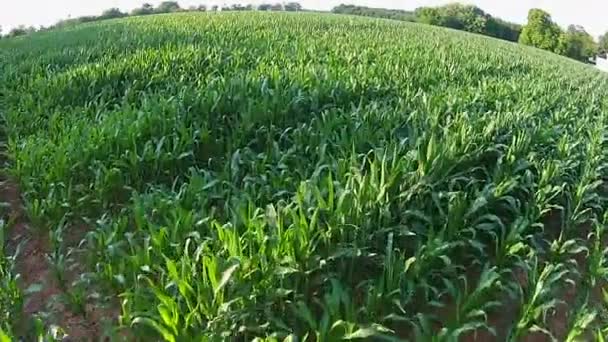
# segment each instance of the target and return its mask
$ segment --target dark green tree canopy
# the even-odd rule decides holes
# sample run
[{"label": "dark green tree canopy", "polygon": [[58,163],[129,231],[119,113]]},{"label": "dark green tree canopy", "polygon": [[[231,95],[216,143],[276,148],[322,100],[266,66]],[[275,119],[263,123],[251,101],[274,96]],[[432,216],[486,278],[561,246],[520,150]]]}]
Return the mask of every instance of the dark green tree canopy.
[{"label": "dark green tree canopy", "polygon": [[581,26],[577,25],[570,25],[567,30],[560,39],[561,47],[559,52],[565,56],[585,62],[594,57],[598,51],[598,46],[591,35]]},{"label": "dark green tree canopy", "polygon": [[334,13],[365,16],[382,18],[406,21],[415,21],[415,16],[413,12],[408,11],[391,9],[375,8],[360,6],[342,4],[331,9],[333,13]]},{"label": "dark green tree canopy", "polygon": [[134,9],[131,13],[133,15],[146,15],[153,14],[154,12],[154,6],[149,3],[145,3],[139,8]]},{"label": "dark green tree canopy", "polygon": [[262,11],[281,11],[286,10],[288,9],[284,8],[283,4],[279,3],[269,4],[271,3],[263,3],[257,6],[257,10]]},{"label": "dark green tree canopy", "polygon": [[106,19],[119,18],[124,17],[128,15],[127,13],[123,13],[120,9],[116,8],[111,8],[102,12],[101,17],[100,15],[99,19]]},{"label": "dark green tree canopy", "polygon": [[517,41],[521,28],[518,24],[509,23],[503,20],[493,17],[478,7],[471,5],[466,5],[457,3],[453,3],[444,6],[436,7],[421,7],[415,10],[416,21],[423,23],[483,34],[512,41]]},{"label": "dark green tree canopy", "polygon": [[606,54],[608,51],[608,32],[599,37],[598,47],[599,53]]},{"label": "dark green tree canopy", "polygon": [[519,40],[520,43],[559,53],[562,48],[560,41],[562,31],[558,25],[552,21],[551,15],[543,10],[539,9],[530,9],[528,16],[528,23],[523,28]]},{"label": "dark green tree canopy", "polygon": [[15,27],[10,30],[7,35],[9,37],[15,37],[29,34],[33,33],[37,31],[35,27],[31,26],[27,27],[23,25],[22,25]]},{"label": "dark green tree canopy", "polygon": [[588,62],[595,57],[598,52],[598,45],[590,34],[580,25],[570,25],[566,31],[562,30],[552,19],[548,13],[539,9],[533,9],[529,11],[528,19],[528,23],[523,27],[519,42],[523,44],[532,46],[557,53],[583,62]]},{"label": "dark green tree canopy", "polygon": [[284,7],[285,11],[300,11],[302,10],[302,6],[299,3],[295,2],[288,2],[290,3],[286,3]]},{"label": "dark green tree canopy", "polygon": [[179,4],[175,1],[165,1],[161,3],[160,3],[154,12],[159,13],[169,13],[178,11],[181,9]]}]

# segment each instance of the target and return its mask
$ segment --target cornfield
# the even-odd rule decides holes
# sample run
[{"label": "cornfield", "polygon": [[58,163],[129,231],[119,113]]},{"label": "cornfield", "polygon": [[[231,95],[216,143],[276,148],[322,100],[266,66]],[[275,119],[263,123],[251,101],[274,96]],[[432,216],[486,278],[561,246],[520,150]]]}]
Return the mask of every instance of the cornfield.
[{"label": "cornfield", "polygon": [[[115,338],[176,341],[336,341],[340,340],[433,341],[523,341],[534,338],[564,341],[601,340],[608,332],[607,255],[608,197],[608,78],[591,67],[549,53],[477,35],[410,23],[324,14],[186,13],[106,21],[0,41],[0,105],[10,177],[18,181],[28,217],[37,234],[50,236],[49,264],[60,283],[75,261],[80,265],[79,278],[62,286],[73,307],[111,303],[118,307],[107,331]],[[0,267],[0,342],[17,335],[15,305],[27,299],[13,266],[15,258],[6,252]],[[65,245],[81,226],[88,228],[75,248]],[[52,325],[53,316],[41,316],[37,323]],[[9,233],[10,225],[2,225],[0,237]]]}]

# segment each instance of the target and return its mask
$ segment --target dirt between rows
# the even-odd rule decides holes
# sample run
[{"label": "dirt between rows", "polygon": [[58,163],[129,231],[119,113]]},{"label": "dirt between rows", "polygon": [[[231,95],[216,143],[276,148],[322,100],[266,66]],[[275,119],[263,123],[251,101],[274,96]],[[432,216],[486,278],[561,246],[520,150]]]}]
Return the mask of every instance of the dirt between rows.
[{"label": "dirt between rows", "polygon": [[[21,335],[21,340],[25,341],[35,337],[27,335],[32,333],[31,324],[34,317],[44,317],[43,321],[48,324],[60,327],[65,335],[63,341],[94,341],[105,340],[102,335],[102,325],[105,319],[118,317],[118,310],[99,309],[94,304],[86,304],[85,314],[75,314],[62,300],[63,292],[51,270],[47,256],[50,250],[49,232],[32,227],[24,209],[19,188],[13,180],[4,176],[0,176],[0,201],[8,204],[9,216],[8,221],[12,223],[8,229],[7,250],[10,254],[19,251],[16,261],[16,271],[20,275],[19,284],[25,295],[21,322],[17,332]],[[66,273],[68,287],[65,291],[70,291],[71,283],[79,277],[82,269],[78,264],[73,264]],[[70,229],[70,238],[65,241],[74,248],[87,231],[82,229]]]},{"label": "dirt between rows", "polygon": [[[9,211],[8,221],[12,222],[8,233],[7,250],[12,253],[19,249],[16,267],[20,277],[20,286],[25,292],[33,287],[41,289],[26,295],[20,331],[22,341],[27,341],[32,317],[48,314],[46,322],[60,327],[65,333],[64,341],[90,341],[111,340],[104,336],[102,325],[106,319],[117,320],[120,311],[115,307],[110,309],[101,309],[92,304],[87,304],[85,314],[76,314],[60,300],[63,291],[51,271],[47,256],[50,250],[49,232],[35,229],[30,223],[24,209],[19,189],[16,183],[9,178],[0,175],[0,202],[8,203]],[[501,309],[488,317],[488,322],[498,330],[495,336],[485,331],[476,331],[462,336],[461,341],[481,342],[500,341],[506,338],[508,328],[517,312],[515,304],[505,300]],[[564,338],[567,332],[568,313],[576,294],[576,286],[569,286],[563,294],[563,302],[548,319],[547,325],[550,331],[559,339]],[[70,236],[65,239],[69,247],[76,247],[89,229],[85,226],[70,228]],[[66,274],[68,285],[79,277],[83,268],[75,263]],[[548,336],[538,333],[531,333],[521,339],[527,342],[537,342],[552,341]],[[527,279],[525,272],[515,272],[516,278],[521,285],[525,286]],[[585,260],[579,260],[580,266],[586,267]],[[130,340],[122,334],[120,340]]]}]

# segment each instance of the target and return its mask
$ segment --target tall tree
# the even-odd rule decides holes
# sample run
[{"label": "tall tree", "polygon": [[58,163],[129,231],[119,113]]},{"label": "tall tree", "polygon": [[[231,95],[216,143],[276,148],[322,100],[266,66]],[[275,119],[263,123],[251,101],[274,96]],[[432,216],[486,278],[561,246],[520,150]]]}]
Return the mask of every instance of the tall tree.
[{"label": "tall tree", "polygon": [[284,7],[285,11],[300,11],[302,10],[302,6],[297,2],[290,2],[286,4],[285,5]]},{"label": "tall tree", "polygon": [[450,27],[450,28],[488,35],[495,37],[512,41],[517,41],[520,33],[521,27],[516,24],[510,23],[494,17],[484,11],[480,8],[472,5],[466,5],[457,3],[453,3],[438,7],[421,7],[415,10],[416,21],[423,23],[440,26]]},{"label": "tall tree", "polygon": [[243,5],[239,4],[234,4],[229,7],[225,8],[223,8],[223,10],[238,11],[243,11],[247,10],[247,7]]},{"label": "tall tree", "polygon": [[343,14],[365,16],[371,17],[375,17],[398,20],[407,21],[415,21],[415,16],[414,12],[402,10],[375,8],[369,7],[342,4],[337,6],[332,9],[332,13],[336,13]]},{"label": "tall tree", "polygon": [[546,12],[540,9],[530,9],[528,16],[528,22],[522,29],[519,39],[520,43],[559,53],[563,45],[560,42],[563,32],[557,24],[553,22],[551,16]]},{"label": "tall tree", "polygon": [[158,6],[155,11],[155,12],[160,13],[167,13],[176,12],[180,10],[181,9],[177,1],[162,1]]},{"label": "tall tree", "polygon": [[124,13],[117,8],[109,8],[111,9],[104,10],[99,18],[100,19],[106,19],[119,18],[124,17],[128,15],[127,13]]},{"label": "tall tree", "polygon": [[131,13],[133,15],[146,15],[153,14],[154,12],[154,8],[152,4],[148,3],[144,3],[142,6],[142,7],[134,9]]},{"label": "tall tree", "polygon": [[489,16],[482,10],[476,6],[459,4],[460,3],[452,3],[439,8],[444,18],[444,26],[476,33],[481,33],[485,31],[486,23]]},{"label": "tall tree", "polygon": [[582,61],[587,62],[597,54],[598,47],[592,36],[581,26],[575,25],[570,25],[560,41],[562,45],[560,53],[568,57]]},{"label": "tall tree", "polygon": [[7,36],[9,37],[13,37],[25,35],[33,33],[37,31],[36,27],[31,26],[27,27],[23,25],[14,28],[10,30]]},{"label": "tall tree", "polygon": [[494,37],[503,39],[515,42],[517,42],[522,29],[521,25],[505,21],[499,18],[491,17],[487,20],[486,30],[486,34]]},{"label": "tall tree", "polygon": [[433,7],[420,7],[415,10],[415,14],[417,21],[422,23],[431,25],[444,26],[444,17],[439,8]]},{"label": "tall tree", "polygon": [[607,32],[599,37],[598,47],[598,51],[599,53],[606,54],[608,51],[608,32]]}]

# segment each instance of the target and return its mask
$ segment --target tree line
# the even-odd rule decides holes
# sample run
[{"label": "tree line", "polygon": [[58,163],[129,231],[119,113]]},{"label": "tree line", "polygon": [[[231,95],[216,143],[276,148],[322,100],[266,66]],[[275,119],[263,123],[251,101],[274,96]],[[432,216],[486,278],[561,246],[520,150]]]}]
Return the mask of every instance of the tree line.
[{"label": "tree line", "polygon": [[[84,23],[133,16],[139,16],[157,14],[181,12],[228,11],[246,11],[250,10],[267,11],[301,11],[305,9],[297,2],[277,3],[264,3],[256,6],[250,5],[242,5],[238,4],[219,6],[216,5],[207,7],[206,5],[192,6],[186,8],[182,8],[177,1],[164,1],[156,7],[149,3],[145,3],[140,7],[134,9],[130,12],[124,12],[117,8],[111,8],[104,11],[99,15],[83,16],[61,20],[49,27],[38,27],[21,25],[10,30],[4,37],[13,37],[25,35],[40,31]],[[3,37],[2,33],[2,29],[0,26],[0,37]]]},{"label": "tree line", "polygon": [[608,51],[608,33],[600,37],[598,43],[581,25],[571,25],[565,30],[552,21],[551,15],[540,9],[530,9],[527,24],[521,25],[505,21],[492,16],[476,6],[453,3],[442,6],[434,7],[421,7],[412,12],[397,10],[391,10],[349,5],[340,5],[333,8],[332,13],[368,16],[401,20],[446,27],[481,34],[543,49],[584,62],[590,62],[597,54],[606,55]]},{"label": "tree line", "polygon": [[362,6],[350,5],[342,4],[331,9],[333,13],[342,14],[357,15],[361,16],[374,17],[412,22],[416,21],[416,17],[415,13],[411,11],[391,9],[378,8],[374,8]]},{"label": "tree line", "polygon": [[557,24],[552,19],[550,14],[540,9],[530,9],[528,16],[528,23],[523,27],[519,42],[523,44],[547,50],[562,55],[585,62],[588,62],[597,55],[600,49],[605,49],[606,46],[602,47],[602,39],[600,39],[600,44],[596,43],[592,36],[581,26],[577,25],[570,25],[565,31]]},{"label": "tree line", "polygon": [[475,6],[471,5],[465,5],[458,3],[454,3],[443,6],[435,7],[421,7],[413,11],[393,10],[341,4],[333,8],[331,12],[335,13],[366,16],[417,22],[483,34],[510,41],[517,42],[522,28],[521,25],[510,23],[492,16]]},{"label": "tree line", "polygon": [[[332,13],[346,14],[390,19],[414,22],[446,27],[476,33],[540,48],[584,62],[590,62],[597,54],[606,55],[608,51],[608,33],[600,37],[598,43],[581,25],[570,25],[565,31],[553,21],[550,14],[540,9],[530,9],[526,25],[515,24],[492,16],[476,6],[457,3],[453,3],[442,6],[434,7],[421,7],[413,11],[377,8],[342,4],[333,8]],[[202,5],[183,8],[175,1],[164,1],[156,7],[148,3],[134,9],[130,13],[124,12],[117,8],[107,9],[99,16],[86,16],[62,20],[49,28],[40,28],[20,26],[12,29],[6,36],[11,37],[23,35],[42,30],[88,22],[131,16],[136,16],[187,11],[246,11],[250,10],[269,11],[304,11],[303,7],[298,2],[278,3],[266,3],[255,6],[235,4],[228,6],[213,6],[209,7]]]}]

